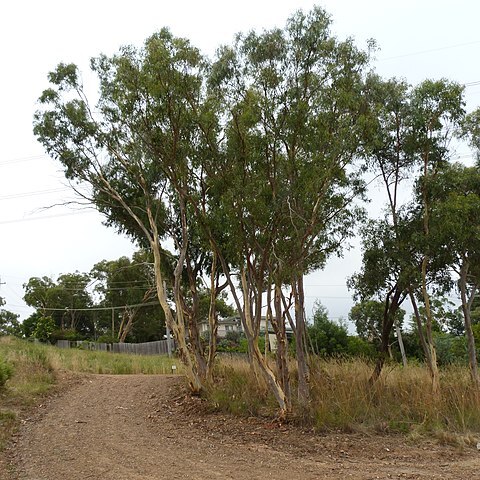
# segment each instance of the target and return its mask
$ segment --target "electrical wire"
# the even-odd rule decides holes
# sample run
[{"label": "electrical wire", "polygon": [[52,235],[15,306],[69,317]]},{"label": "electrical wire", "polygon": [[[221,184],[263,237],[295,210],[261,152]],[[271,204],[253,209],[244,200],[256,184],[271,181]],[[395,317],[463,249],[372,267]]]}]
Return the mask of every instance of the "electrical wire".
[{"label": "electrical wire", "polygon": [[27,162],[37,160],[51,158],[46,155],[37,155],[33,156],[29,156],[16,158],[2,161],[0,161],[0,167],[7,166],[19,163]]},{"label": "electrical wire", "polygon": [[[159,305],[158,301],[154,302],[148,302],[129,305],[116,306],[102,307],[78,308],[71,308],[67,307],[63,308],[55,308],[27,307],[42,311],[48,311],[55,312],[53,311],[72,312],[79,312],[98,311],[102,311],[123,310],[128,308],[132,308],[148,306],[152,306]],[[24,306],[11,304],[10,307],[21,308],[27,308]]]},{"label": "electrical wire", "polygon": [[421,51],[407,53],[389,57],[381,58],[378,59],[379,62],[409,57],[412,56],[423,55],[425,54],[438,52],[446,50],[458,48],[466,46],[470,46],[480,44],[480,40],[469,42],[435,48]]},{"label": "electrical wire", "polygon": [[28,222],[33,221],[50,219],[55,218],[64,217],[83,214],[87,213],[91,213],[94,211],[92,210],[82,210],[84,211],[79,211],[68,213],[51,215],[36,217],[34,217],[19,219],[6,220],[0,221],[0,225],[18,223]]},{"label": "electrical wire", "polygon": [[24,198],[34,196],[48,194],[61,192],[66,191],[71,191],[71,189],[67,188],[53,188],[55,189],[42,190],[13,194],[0,196],[0,201],[20,198]]}]

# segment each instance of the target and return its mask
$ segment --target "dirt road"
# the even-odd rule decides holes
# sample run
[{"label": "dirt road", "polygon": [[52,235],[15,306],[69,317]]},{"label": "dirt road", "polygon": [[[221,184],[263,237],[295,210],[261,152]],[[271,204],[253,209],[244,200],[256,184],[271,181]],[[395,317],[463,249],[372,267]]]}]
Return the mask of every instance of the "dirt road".
[{"label": "dirt road", "polygon": [[240,419],[214,414],[198,414],[198,406],[183,395],[178,378],[165,376],[104,376],[90,376],[61,395],[49,401],[35,417],[26,421],[11,455],[16,480],[110,479],[122,480],[187,479],[276,479],[280,480],[317,479],[474,479],[480,478],[480,452],[471,448],[461,451],[457,448],[428,443],[412,445],[390,436],[319,435],[257,419]]}]

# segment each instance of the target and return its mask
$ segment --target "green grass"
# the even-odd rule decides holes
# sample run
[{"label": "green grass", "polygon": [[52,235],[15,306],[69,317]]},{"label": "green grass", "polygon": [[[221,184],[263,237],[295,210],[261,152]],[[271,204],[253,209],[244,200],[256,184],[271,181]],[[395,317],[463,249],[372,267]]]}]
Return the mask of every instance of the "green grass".
[{"label": "green grass", "polygon": [[161,355],[138,355],[122,354],[99,351],[89,351],[78,349],[58,349],[54,347],[47,347],[49,360],[54,369],[58,371],[65,370],[78,373],[113,374],[171,374],[172,365],[176,365],[178,374],[183,372],[180,364],[176,359]]}]

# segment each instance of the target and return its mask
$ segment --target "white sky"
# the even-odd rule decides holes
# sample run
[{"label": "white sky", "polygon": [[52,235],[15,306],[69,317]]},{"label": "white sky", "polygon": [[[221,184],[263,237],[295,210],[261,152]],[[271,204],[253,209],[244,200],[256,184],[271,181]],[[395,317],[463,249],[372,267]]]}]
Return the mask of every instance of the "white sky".
[{"label": "white sky", "polygon": [[[340,37],[353,36],[363,48],[368,38],[376,39],[380,48],[375,65],[378,72],[385,77],[403,77],[413,84],[428,78],[446,78],[463,83],[480,82],[480,33],[478,26],[480,3],[475,0],[444,1],[440,0],[406,0],[402,2],[383,0],[331,0],[320,2],[301,0],[244,0],[240,2],[206,0],[194,1],[103,0],[76,2],[50,0],[36,1],[3,1],[0,7],[0,37],[2,68],[0,78],[0,263],[0,295],[7,300],[6,308],[25,317],[32,311],[23,304],[23,284],[31,277],[89,270],[98,261],[131,254],[135,249],[127,239],[101,225],[101,216],[94,211],[75,212],[65,207],[56,207],[46,211],[41,209],[72,198],[58,165],[46,156],[32,134],[32,121],[37,99],[47,84],[47,75],[60,61],[76,63],[86,74],[89,60],[100,53],[112,54],[123,44],[140,45],[149,35],[167,25],[175,35],[187,37],[205,53],[212,55],[218,45],[230,42],[236,32],[284,25],[286,18],[298,8],[308,10],[317,2],[333,16],[333,31]],[[311,313],[314,300],[319,298],[333,317],[347,317],[352,302],[345,286],[346,277],[360,267],[360,254],[357,248],[347,253],[344,258],[331,260],[324,272],[316,273],[306,278],[307,314]],[[474,109],[480,102],[480,85],[467,87],[468,109]],[[463,146],[458,155],[469,153]]]}]

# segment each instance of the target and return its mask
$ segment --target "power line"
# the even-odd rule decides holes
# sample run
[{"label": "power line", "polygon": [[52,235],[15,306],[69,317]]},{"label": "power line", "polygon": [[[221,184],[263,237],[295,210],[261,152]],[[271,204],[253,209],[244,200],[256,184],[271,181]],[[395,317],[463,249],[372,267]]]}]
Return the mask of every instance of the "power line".
[{"label": "power line", "polygon": [[136,304],[119,306],[101,307],[82,308],[76,309],[67,307],[63,309],[57,309],[46,308],[42,310],[55,311],[94,311],[104,311],[119,310],[123,310],[129,308],[133,308],[147,306],[152,306],[159,305],[159,301],[154,301],[150,302],[140,303]]},{"label": "power line", "polygon": [[12,199],[29,197],[34,196],[47,194],[60,192],[65,191],[70,191],[70,189],[68,188],[53,188],[55,189],[42,190],[13,194],[0,196],[0,201],[3,200],[7,200]]},{"label": "power line", "polygon": [[479,44],[480,40],[475,41],[445,46],[431,49],[403,54],[378,59],[378,61],[384,61],[420,55],[437,52],[452,49]]},{"label": "power line", "polygon": [[[77,312],[100,311],[123,310],[129,308],[133,308],[147,306],[152,306],[159,305],[158,301],[154,302],[150,302],[128,305],[117,306],[101,307],[79,308],[71,308],[67,307],[63,308],[53,308],[29,307],[37,310],[44,311],[48,311],[55,312],[53,311],[70,312]],[[12,307],[19,308],[23,308],[26,306],[14,305],[10,305]]]},{"label": "power line", "polygon": [[19,223],[34,221],[41,220],[45,220],[54,218],[70,216],[83,214],[87,213],[91,213],[91,210],[88,211],[84,210],[85,211],[80,211],[69,213],[60,214],[43,216],[37,217],[33,217],[20,219],[16,219],[0,221],[0,225],[6,224]]},{"label": "power line", "polygon": [[477,86],[480,85],[480,81],[473,81],[471,82],[465,83],[464,86],[467,87]]},{"label": "power line", "polygon": [[20,163],[49,158],[47,155],[37,155],[33,156],[29,156],[16,158],[6,160],[0,162],[0,167]]}]

